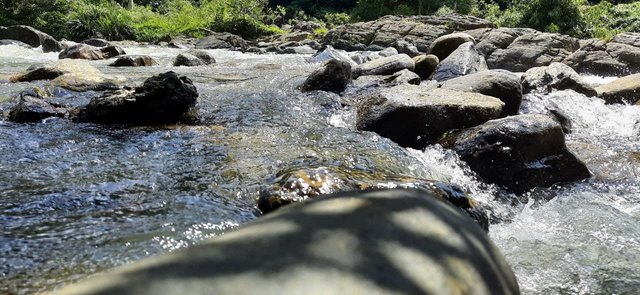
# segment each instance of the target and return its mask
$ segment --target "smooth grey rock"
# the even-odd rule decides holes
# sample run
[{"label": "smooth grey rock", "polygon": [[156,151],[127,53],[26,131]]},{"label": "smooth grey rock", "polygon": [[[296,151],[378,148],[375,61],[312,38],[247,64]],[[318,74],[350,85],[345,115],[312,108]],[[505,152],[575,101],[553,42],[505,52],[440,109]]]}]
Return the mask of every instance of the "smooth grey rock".
[{"label": "smooth grey rock", "polygon": [[461,45],[468,42],[471,42],[475,44],[475,39],[468,34],[459,32],[438,37],[431,44],[428,54],[431,54],[437,56],[439,60],[444,60]]},{"label": "smooth grey rock", "polygon": [[579,48],[579,44],[578,39],[569,36],[552,33],[536,33],[532,34],[526,34],[518,37],[505,49],[496,49],[487,59],[488,67],[492,69],[505,69],[514,72],[523,72],[533,67],[544,66],[551,64],[553,62],[561,62],[568,56]]},{"label": "smooth grey rock", "polygon": [[[496,28],[498,29],[483,30],[479,36],[475,37],[476,41],[477,41],[476,48],[487,60],[495,50],[500,49],[505,49],[519,37],[526,34],[534,34],[538,33],[536,30],[527,28]],[[467,33],[472,34],[472,32],[467,31]]]},{"label": "smooth grey rock", "polygon": [[81,43],[90,45],[96,47],[103,47],[112,46],[112,44],[108,41],[104,39],[98,38],[91,38],[89,39],[83,40]]},{"label": "smooth grey rock", "polygon": [[197,49],[223,49],[244,50],[249,47],[248,43],[241,37],[230,33],[215,33],[203,38],[196,42],[195,47]]},{"label": "smooth grey rock", "polygon": [[387,57],[399,54],[397,49],[396,49],[392,47],[389,47],[385,49],[378,52],[379,55],[383,57]]},{"label": "smooth grey rock", "polygon": [[363,75],[389,75],[404,69],[407,69],[413,71],[414,69],[414,64],[412,59],[408,55],[404,54],[400,54],[392,56],[379,58],[361,64],[354,69],[354,78]]},{"label": "smooth grey rock", "polygon": [[640,74],[636,74],[630,75],[617,79],[607,84],[596,87],[597,96],[605,100],[608,104],[617,103],[626,103],[633,104],[640,101]]},{"label": "smooth grey rock", "polygon": [[500,116],[504,105],[499,99],[481,94],[441,89],[432,89],[411,85],[401,85],[396,87],[380,89],[362,94],[357,98],[360,102],[357,113],[356,129],[366,131],[372,131],[395,142],[404,147],[422,148],[436,140],[447,131],[475,126]]},{"label": "smooth grey rock", "polygon": [[301,88],[302,91],[321,90],[339,93],[345,90],[348,84],[351,83],[352,78],[351,65],[346,61],[332,59],[325,62],[321,67],[317,69],[306,79]]},{"label": "smooth grey rock", "polygon": [[506,70],[487,70],[456,78],[440,83],[434,85],[433,87],[469,92],[473,92],[495,97],[501,100],[505,105],[501,113],[501,117],[513,115],[517,114],[521,105],[523,92],[519,76]]},{"label": "smooth grey rock", "polygon": [[8,39],[0,39],[0,46],[5,45],[13,45],[26,48],[32,48],[30,45],[25,43],[21,41]]},{"label": "smooth grey rock", "polygon": [[356,79],[353,84],[360,90],[369,89],[379,87],[391,87],[400,85],[405,84],[420,85],[421,81],[420,77],[412,71],[406,70],[399,71],[391,75],[381,75],[361,76]]},{"label": "smooth grey rock", "polygon": [[49,35],[45,33],[28,26],[20,25],[13,25],[15,26],[0,27],[0,39],[7,39],[20,41],[29,45],[35,48],[41,46],[45,40],[50,39],[54,41],[56,40]]},{"label": "smooth grey rock", "polygon": [[440,61],[432,78],[433,80],[440,81],[444,81],[469,74],[485,70],[488,68],[484,57],[477,52],[473,42],[468,42],[461,45],[445,59]]},{"label": "smooth grey rock", "polygon": [[133,89],[127,88],[118,91],[107,93],[102,96],[92,99],[90,103],[79,112],[77,120],[105,124],[162,124],[173,123],[184,120],[190,110],[195,106],[198,95],[197,90],[190,79],[184,76],[180,77],[175,72],[167,72],[149,78],[140,86]]},{"label": "smooth grey rock", "polygon": [[173,66],[194,66],[209,65],[217,62],[215,59],[209,52],[202,50],[193,49],[182,53],[178,55],[174,61]]},{"label": "smooth grey rock", "polygon": [[316,52],[317,51],[308,45],[300,45],[302,46],[287,47],[283,48],[283,53],[290,54],[315,54]]},{"label": "smooth grey rock", "polygon": [[25,72],[14,75],[9,79],[13,82],[25,82],[39,80],[51,80],[52,85],[79,92],[93,90],[97,91],[106,90],[111,90],[115,89],[121,80],[104,74],[94,67],[86,60],[63,59],[44,65],[39,64],[30,66]]},{"label": "smooth grey rock", "polygon": [[147,55],[125,55],[119,57],[111,64],[108,66],[119,67],[141,67],[157,65],[157,62],[151,57]]},{"label": "smooth grey rock", "polygon": [[518,194],[522,193],[539,186],[545,187],[560,182],[577,181],[592,177],[584,163],[577,158],[567,149],[561,125],[552,117],[546,115],[528,114],[515,116],[489,121],[479,126],[471,128],[447,136],[439,142],[444,147],[452,149],[484,180],[504,187],[508,190]]},{"label": "smooth grey rock", "polygon": [[358,64],[343,51],[334,49],[333,47],[329,45],[325,49],[320,52],[316,53],[310,60],[310,62],[321,63],[333,59],[344,61],[348,63],[353,67],[354,67]]},{"label": "smooth grey rock", "polygon": [[59,59],[76,59],[99,60],[107,59],[118,56],[126,54],[123,49],[117,46],[113,46],[101,47],[100,48],[85,44],[77,44],[63,50],[59,55]]},{"label": "smooth grey rock", "polygon": [[417,56],[421,54],[417,47],[411,42],[404,40],[398,40],[391,44],[391,46],[397,49],[398,53],[405,54],[406,54],[411,57],[413,57]]},{"label": "smooth grey rock", "polygon": [[573,90],[588,96],[596,96],[597,94],[593,87],[586,83],[578,73],[566,64],[555,62],[547,66],[531,68],[524,73],[522,77],[522,81],[523,93],[538,92],[545,93],[549,93],[554,90]]},{"label": "smooth grey rock", "polygon": [[428,80],[432,76],[436,69],[439,63],[438,57],[434,55],[417,55],[419,56],[413,57],[413,59],[415,66],[414,72],[423,80]]},{"label": "smooth grey rock", "polygon": [[436,199],[433,192],[422,190],[394,189],[342,193],[288,206],[221,236],[188,248],[123,267],[115,271],[60,290],[59,294],[223,294],[312,294],[320,292],[324,294],[436,294],[515,295],[520,294],[516,278],[504,258],[486,234],[470,219],[454,208]]},{"label": "smooth grey rock", "polygon": [[20,123],[32,122],[36,122],[49,117],[64,117],[67,110],[59,106],[55,106],[50,103],[45,101],[40,97],[33,97],[35,96],[21,94],[19,103],[10,110],[8,120]]},{"label": "smooth grey rock", "polygon": [[585,73],[606,76],[616,76],[640,73],[640,46],[637,41],[640,37],[640,33],[623,33],[616,36],[609,43],[596,39],[585,40],[581,45],[580,49],[565,58],[563,62],[570,66],[580,73]]}]

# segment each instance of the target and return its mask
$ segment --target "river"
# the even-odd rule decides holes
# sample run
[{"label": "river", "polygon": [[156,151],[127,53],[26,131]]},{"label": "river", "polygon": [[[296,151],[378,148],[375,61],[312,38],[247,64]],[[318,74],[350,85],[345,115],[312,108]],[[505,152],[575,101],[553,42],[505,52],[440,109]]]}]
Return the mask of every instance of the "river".
[{"label": "river", "polygon": [[[410,176],[445,181],[462,186],[473,198],[491,208],[494,222],[490,228],[490,235],[514,269],[524,294],[633,294],[640,289],[640,186],[640,106],[605,105],[604,102],[566,90],[546,95],[526,95],[521,113],[543,113],[552,108],[561,110],[571,119],[574,131],[566,136],[569,148],[588,165],[595,177],[586,181],[533,190],[518,202],[506,202],[516,198],[481,181],[451,152],[434,145],[422,151],[403,148],[372,133],[355,131],[354,109],[342,106],[339,95],[323,93],[300,93],[296,88],[318,64],[307,63],[307,55],[258,55],[212,49],[216,65],[190,68],[170,66],[179,49],[151,47],[124,47],[128,54],[147,54],[158,60],[159,66],[140,68],[111,68],[106,60],[91,62],[105,74],[122,77],[132,86],[155,74],[171,70],[191,78],[199,91],[199,124],[152,127],[116,128],[53,118],[40,123],[19,124],[0,119],[0,293],[17,294],[45,292],[96,273],[152,255],[180,249],[221,234],[257,217],[255,202],[258,192],[275,173],[285,168],[326,166],[367,173]],[[0,77],[24,71],[29,65],[57,60],[57,54],[10,46],[0,46]],[[37,88],[86,102],[98,93],[79,94],[52,88],[44,81],[30,83],[0,84],[0,112],[8,112],[19,92]],[[612,78],[587,77],[596,84]]]}]

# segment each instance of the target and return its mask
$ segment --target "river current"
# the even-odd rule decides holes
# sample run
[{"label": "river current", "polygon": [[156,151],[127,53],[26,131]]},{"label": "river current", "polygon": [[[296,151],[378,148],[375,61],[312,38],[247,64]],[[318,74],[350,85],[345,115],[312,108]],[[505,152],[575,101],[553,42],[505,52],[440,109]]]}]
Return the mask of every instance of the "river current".
[{"label": "river current", "polygon": [[[199,91],[198,124],[151,127],[116,128],[53,118],[37,123],[17,124],[0,117],[0,293],[23,294],[48,291],[107,269],[153,255],[179,249],[219,235],[259,216],[254,203],[259,191],[278,171],[292,167],[334,167],[361,172],[418,177],[449,182],[463,187],[475,200],[491,208],[493,219],[489,234],[515,270],[523,294],[639,294],[640,283],[640,106],[606,105],[600,99],[586,97],[571,91],[558,91],[547,95],[527,94],[520,113],[548,113],[550,109],[561,110],[572,122],[572,132],[566,136],[569,148],[585,162],[595,177],[585,181],[534,190],[517,200],[494,186],[481,182],[455,154],[434,144],[423,151],[402,148],[373,133],[355,131],[354,108],[344,105],[339,95],[324,93],[302,93],[296,88],[317,65],[302,55],[258,55],[212,49],[216,65],[189,68],[170,66],[179,49],[151,47],[124,47],[128,54],[148,54],[158,61],[158,66],[142,68],[111,68],[108,61],[91,62],[104,73],[126,79],[126,84],[137,85],[147,77],[171,70],[191,78]],[[11,46],[0,46],[0,77],[18,73],[33,64],[57,60],[57,54]],[[0,112],[7,113],[21,91],[50,88],[46,81],[27,83],[0,83]],[[98,93],[76,93],[52,89],[62,96],[75,96],[86,102]],[[615,78],[585,77],[595,85]]]}]

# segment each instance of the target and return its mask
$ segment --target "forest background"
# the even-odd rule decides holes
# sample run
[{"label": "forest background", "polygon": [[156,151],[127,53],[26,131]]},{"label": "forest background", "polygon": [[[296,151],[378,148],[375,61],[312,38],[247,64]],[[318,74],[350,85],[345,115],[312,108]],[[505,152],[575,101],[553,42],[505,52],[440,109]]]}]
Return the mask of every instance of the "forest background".
[{"label": "forest background", "polygon": [[556,0],[307,0],[0,0],[0,26],[17,25],[28,25],[50,34],[58,39],[79,40],[92,37],[100,37],[112,40],[129,40],[155,42],[178,36],[191,37],[202,37],[213,31],[235,33],[249,39],[281,33],[290,25],[310,21],[319,24],[314,32],[317,38],[321,36],[334,27],[351,22],[372,20],[385,15],[413,15],[458,13],[485,18],[503,27],[526,27],[549,32],[556,32],[583,38],[598,38],[606,40],[621,32],[630,31],[640,32],[640,1]]}]

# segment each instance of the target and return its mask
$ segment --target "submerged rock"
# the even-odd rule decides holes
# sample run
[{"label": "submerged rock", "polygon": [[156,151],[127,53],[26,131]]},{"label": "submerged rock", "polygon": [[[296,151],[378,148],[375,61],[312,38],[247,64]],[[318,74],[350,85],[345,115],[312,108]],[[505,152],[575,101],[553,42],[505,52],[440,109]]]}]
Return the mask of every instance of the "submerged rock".
[{"label": "submerged rock", "polygon": [[67,111],[65,108],[53,104],[44,100],[40,97],[30,95],[22,93],[20,97],[19,103],[10,110],[8,120],[20,123],[32,122],[36,122],[49,117],[64,117]]},{"label": "submerged rock", "polygon": [[468,42],[461,45],[445,59],[440,62],[437,67],[432,79],[438,81],[444,81],[469,74],[488,69],[484,57],[477,52],[473,42]]},{"label": "submerged rock", "polygon": [[406,69],[413,71],[414,69],[414,64],[412,59],[408,55],[404,54],[399,54],[391,56],[375,59],[371,61],[366,62],[358,66],[354,70],[354,77],[357,77],[367,75],[388,75],[393,74],[399,71]]},{"label": "submerged rock", "polygon": [[371,131],[390,139],[402,146],[420,149],[435,141],[447,131],[475,126],[499,117],[505,104],[498,99],[481,94],[441,89],[429,89],[412,85],[403,85],[395,87],[380,89],[366,93],[360,94],[356,126],[358,130]]},{"label": "submerged rock", "polygon": [[475,44],[475,40],[471,35],[464,33],[453,33],[455,34],[450,34],[439,37],[433,41],[430,48],[428,53],[437,56],[439,60],[444,60],[461,45],[468,42],[471,42]]},{"label": "submerged rock", "polygon": [[573,90],[587,96],[596,96],[596,92],[593,87],[586,83],[578,73],[570,67],[562,63],[555,62],[547,66],[531,68],[524,73],[522,77],[522,85],[524,94],[535,91],[543,93],[549,93],[555,90]]},{"label": "submerged rock", "polygon": [[434,85],[433,87],[469,92],[473,92],[495,97],[501,100],[505,105],[502,111],[501,117],[513,115],[517,114],[521,105],[523,92],[519,76],[506,70],[487,70],[456,78],[440,83]]},{"label": "submerged rock", "polygon": [[202,50],[189,50],[189,51],[179,54],[174,61],[173,66],[196,66],[207,65],[212,64],[216,62],[215,58],[209,52]]},{"label": "submerged rock", "polygon": [[327,61],[319,68],[312,72],[302,85],[301,89],[302,91],[321,90],[339,93],[343,91],[352,80],[351,64],[341,60],[332,59]]},{"label": "submerged rock", "polygon": [[423,80],[428,80],[432,76],[436,69],[439,63],[438,57],[434,55],[420,55],[413,57],[413,59],[415,66],[414,72]]},{"label": "submerged rock", "polygon": [[439,142],[446,148],[451,148],[484,180],[504,187],[510,191],[520,194],[539,186],[548,186],[560,182],[577,181],[592,177],[585,164],[581,161],[567,149],[561,125],[553,118],[547,115],[527,114],[489,121],[481,125],[448,135]]},{"label": "submerged rock", "polygon": [[481,208],[458,187],[440,182],[414,178],[351,170],[337,167],[318,167],[316,168],[294,168],[281,171],[271,180],[269,187],[261,191],[257,203],[258,209],[265,213],[269,213],[283,206],[313,198],[338,192],[353,190],[362,190],[378,188],[418,188],[433,192],[435,197],[456,207],[477,222],[485,231],[489,230],[488,214]]},{"label": "submerged rock", "polygon": [[161,124],[178,122],[185,119],[191,109],[195,106],[198,95],[197,91],[191,80],[184,76],[180,77],[175,72],[167,72],[148,78],[142,85],[132,89],[125,89],[108,93],[100,97],[92,99],[90,103],[79,112],[78,119],[82,121],[109,124]]},{"label": "submerged rock", "polygon": [[117,88],[117,84],[120,80],[103,74],[88,62],[83,60],[77,60],[65,59],[42,65],[32,65],[26,72],[14,75],[9,79],[13,82],[25,82],[39,80],[49,80],[54,79],[50,82],[55,86],[59,86],[74,91],[105,90],[112,90]]},{"label": "submerged rock", "polygon": [[76,59],[99,60],[108,59],[117,56],[126,54],[123,49],[117,46],[113,46],[101,47],[100,48],[85,44],[76,44],[62,51],[59,55],[59,59]]},{"label": "submerged rock", "polygon": [[141,67],[157,65],[158,63],[151,57],[147,55],[126,55],[118,57],[118,59],[108,66],[119,67]]},{"label": "submerged rock", "polygon": [[597,96],[605,100],[608,104],[619,103],[626,103],[633,104],[640,101],[640,74],[633,74],[615,80],[607,84],[596,87]]},{"label": "submerged rock", "polygon": [[289,206],[224,235],[172,253],[142,261],[115,271],[60,290],[60,294],[310,294],[320,292],[327,294],[452,294],[505,295],[520,294],[516,278],[502,255],[486,234],[472,221],[452,207],[435,199],[433,191],[421,190],[394,189],[362,192],[346,192]]}]

